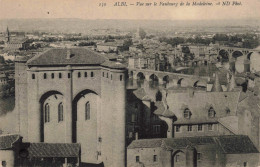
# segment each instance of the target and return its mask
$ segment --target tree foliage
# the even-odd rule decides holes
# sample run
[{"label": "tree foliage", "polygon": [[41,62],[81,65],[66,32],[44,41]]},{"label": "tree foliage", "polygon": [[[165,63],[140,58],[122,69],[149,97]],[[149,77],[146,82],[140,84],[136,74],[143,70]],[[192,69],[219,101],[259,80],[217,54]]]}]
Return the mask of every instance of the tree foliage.
[{"label": "tree foliage", "polygon": [[142,29],[140,27],[139,31],[139,35],[141,39],[144,39],[146,36],[146,32]]}]

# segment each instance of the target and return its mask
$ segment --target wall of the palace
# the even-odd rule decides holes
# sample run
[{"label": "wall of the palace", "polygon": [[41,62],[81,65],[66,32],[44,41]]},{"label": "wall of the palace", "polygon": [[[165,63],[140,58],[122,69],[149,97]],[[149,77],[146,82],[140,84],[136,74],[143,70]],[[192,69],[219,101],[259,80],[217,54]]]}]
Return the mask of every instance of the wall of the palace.
[{"label": "wall of the palace", "polygon": [[[142,149],[144,148],[127,149],[127,167],[137,167],[141,165],[139,164],[144,164],[144,166],[159,167],[163,166],[166,167],[171,167],[171,151],[169,151],[163,150],[159,147],[155,148],[148,148]],[[139,156],[139,161],[141,162],[136,162],[136,156]],[[158,157],[156,161],[154,161],[154,156]]]},{"label": "wall of the palace", "polygon": [[[224,167],[226,162],[226,155],[214,145],[210,144],[211,145],[196,145],[195,148],[183,148],[179,149],[175,148],[174,150],[167,150],[160,147],[148,148],[141,148],[127,149],[127,167],[141,166],[140,165],[141,162],[144,166],[152,166],[156,167],[157,166],[170,167],[174,166],[175,167],[192,167],[196,166],[211,167],[213,166]],[[136,160],[136,156],[139,156],[140,164]],[[158,156],[156,161],[154,161],[154,155]],[[200,159],[197,158],[198,154],[200,154]]]},{"label": "wall of the palace", "polygon": [[180,125],[180,131],[178,132],[176,132],[176,125],[174,125],[174,137],[185,137],[202,136],[208,136],[225,135],[230,135],[234,134],[220,124],[214,123],[213,125],[212,123],[213,129],[211,130],[209,130],[208,127],[209,124],[202,124],[202,131],[198,131],[198,125],[195,125],[189,124],[192,125],[192,131],[188,131],[188,125]]},{"label": "wall of the palace", "polygon": [[[100,72],[96,66],[96,68],[90,67],[89,69],[83,68],[78,67],[77,69],[72,69],[69,67],[65,67],[47,68],[41,67],[43,68],[32,68],[28,70],[28,85],[30,85],[28,91],[28,109],[29,117],[28,121],[29,127],[29,141],[40,142],[41,140],[41,132],[30,129],[30,127],[36,129],[41,129],[41,112],[34,112],[41,110],[41,105],[40,100],[43,96],[45,94],[51,91],[56,91],[60,93],[64,96],[64,113],[66,120],[66,142],[71,142],[72,134],[71,124],[72,122],[71,117],[72,105],[72,101],[74,97],[82,91],[88,89],[92,90],[98,93],[100,92]],[[31,79],[33,74],[35,74],[35,79]],[[44,74],[46,74],[48,78],[44,79]],[[59,78],[59,73],[61,73],[62,78]],[[87,76],[85,78],[85,72],[87,72]],[[91,72],[93,72],[93,77],[91,77]],[[70,72],[70,78],[67,76]],[[79,72],[82,74],[78,77]],[[54,74],[54,78],[52,78],[52,74]]]},{"label": "wall of the palace", "polygon": [[[76,142],[81,143],[81,161],[88,163],[97,163],[104,162],[105,166],[124,166],[125,160],[125,99],[126,93],[125,70],[113,70],[108,68],[104,68],[93,66],[41,67],[32,67],[28,68],[24,63],[20,64],[16,62],[17,87],[16,106],[20,116],[20,120],[21,134],[26,141],[31,142],[71,143],[73,140],[73,122],[72,117],[74,110],[78,111],[76,126]],[[43,107],[48,102],[50,106],[50,122],[44,123]],[[86,121],[81,119],[85,118],[84,112],[85,108],[85,104],[89,100],[91,104],[91,119]],[[63,101],[63,112],[64,120],[58,123],[58,104]],[[107,72],[109,77],[102,76],[102,71]],[[78,96],[85,93],[85,98]],[[73,108],[75,102],[78,108]],[[44,80],[44,73],[48,76]],[[89,90],[88,94],[85,90]],[[61,79],[59,76],[61,72]],[[79,78],[79,72],[81,73]],[[91,74],[93,71],[93,77]]]},{"label": "wall of the palace", "polygon": [[[81,161],[84,162],[93,163],[97,163],[97,157],[98,145],[97,147],[98,141],[98,133],[97,135],[98,128],[97,124],[99,123],[97,119],[98,113],[100,112],[99,109],[100,99],[99,101],[99,96],[93,93],[89,93],[87,94],[86,94],[78,100],[77,105],[77,143],[81,143]],[[88,120],[85,119],[85,106],[88,101],[90,105],[90,119]]]},{"label": "wall of the palace", "polygon": [[[65,104],[64,103],[63,96],[58,94],[55,94],[50,96],[44,101],[43,106],[43,117],[45,117],[44,114],[44,108],[46,105],[47,104],[49,105],[50,117],[50,122],[44,122],[44,142],[51,143],[65,143],[66,135],[66,128],[65,121],[58,121],[58,105],[61,103]],[[65,116],[64,119],[62,120],[65,120]],[[65,108],[64,106],[63,108]]]},{"label": "wall of the palace", "polygon": [[227,158],[226,163],[226,167],[246,167],[244,166],[251,167],[256,167],[260,165],[259,160],[260,156],[259,158],[259,153],[250,153],[248,154],[227,154],[226,156]]},{"label": "wall of the palace", "polygon": [[17,131],[20,131],[21,136],[23,136],[23,140],[26,141],[28,141],[28,122],[27,103],[27,74],[26,69],[25,62],[16,62],[15,65],[15,111],[17,115]]},{"label": "wall of the palace", "polygon": [[[124,166],[125,160],[125,122],[126,90],[125,75],[125,71],[121,70],[111,70],[107,68],[102,68],[101,92],[102,103],[101,116],[101,134],[102,142],[101,144],[102,148],[101,153],[102,151],[102,158],[104,162],[105,166]],[[112,74],[112,79],[111,77]]]},{"label": "wall of the palace", "polygon": [[[14,151],[12,150],[0,150],[0,165],[2,165],[2,163],[6,163],[6,167],[13,167],[15,162],[15,160]],[[6,162],[3,162],[4,161]]]}]

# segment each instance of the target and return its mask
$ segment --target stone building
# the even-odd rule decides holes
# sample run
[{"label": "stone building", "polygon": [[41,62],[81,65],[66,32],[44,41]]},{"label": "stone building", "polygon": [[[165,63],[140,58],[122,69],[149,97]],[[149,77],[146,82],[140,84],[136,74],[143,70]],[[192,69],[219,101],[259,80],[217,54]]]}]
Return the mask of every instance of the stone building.
[{"label": "stone building", "polygon": [[8,27],[7,26],[6,35],[5,48],[3,49],[8,50],[12,50],[27,49],[29,47],[29,43],[27,41],[24,36],[12,36],[10,32],[9,31]]},{"label": "stone building", "polygon": [[81,147],[80,156],[81,164],[104,164],[104,166],[125,166],[125,110],[126,100],[125,75],[126,69],[122,64],[113,62],[105,61],[104,57],[89,50],[81,48],[63,48],[61,49],[50,49],[43,53],[30,58],[26,58],[16,59],[15,64],[15,87],[16,95],[15,104],[18,121],[17,130],[23,138],[23,142],[38,143],[59,143],[63,144],[72,143],[79,143]]},{"label": "stone building", "polygon": [[259,160],[259,155],[258,151],[254,145],[247,136],[239,135],[229,135],[227,136],[214,136],[192,137],[177,138],[147,139],[142,139],[133,141],[127,148],[127,166],[130,167],[148,166],[159,167],[214,167],[212,166],[223,167],[227,166],[234,167],[240,166],[243,167],[254,166],[254,167],[259,165],[258,158]]},{"label": "stone building", "polygon": [[155,103],[156,110],[152,113],[156,115],[167,124],[167,139],[162,138],[145,140],[143,139],[134,141],[128,146],[127,157],[127,166],[180,166],[184,167],[211,166],[239,166],[243,167],[260,165],[260,157],[258,151],[260,147],[260,138],[259,134],[260,130],[260,111],[259,104],[260,100],[259,95],[259,79],[254,78],[254,88],[249,89],[245,92],[242,88],[237,86],[236,82],[233,75],[227,86],[227,90],[224,93],[219,83],[218,75],[217,75],[211,91],[203,91],[190,88],[183,90],[165,89],[162,93],[162,100]]}]

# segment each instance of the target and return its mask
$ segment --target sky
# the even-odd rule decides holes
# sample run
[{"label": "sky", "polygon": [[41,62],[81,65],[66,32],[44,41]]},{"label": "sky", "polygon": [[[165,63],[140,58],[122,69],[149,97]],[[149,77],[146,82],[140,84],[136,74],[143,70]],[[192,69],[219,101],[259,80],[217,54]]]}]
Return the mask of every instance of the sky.
[{"label": "sky", "polygon": [[[225,0],[139,0],[124,0],[129,5],[126,7],[122,7],[114,6],[116,0],[44,0],[0,0],[0,19],[19,18],[69,18],[92,19],[136,19],[159,20],[207,20],[238,19],[260,19],[260,0],[236,0],[243,4],[240,6],[201,6],[179,6],[175,7],[169,6],[142,6],[130,5],[139,2],[157,2],[158,5],[161,2],[169,2],[173,3],[188,2],[192,3],[193,1],[198,2],[211,2],[215,4],[219,2],[222,4]],[[106,7],[100,7],[98,4],[102,2],[106,3]],[[233,0],[230,1],[232,5]]]}]

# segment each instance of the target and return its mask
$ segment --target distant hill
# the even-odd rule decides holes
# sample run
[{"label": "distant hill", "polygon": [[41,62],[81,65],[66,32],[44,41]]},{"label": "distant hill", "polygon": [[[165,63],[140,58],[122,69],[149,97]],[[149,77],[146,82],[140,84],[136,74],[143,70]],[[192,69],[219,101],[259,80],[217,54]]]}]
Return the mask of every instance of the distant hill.
[{"label": "distant hill", "polygon": [[175,21],[171,20],[95,20],[73,19],[5,19],[0,21],[0,32],[5,32],[7,25],[11,31],[23,31],[28,32],[33,31],[56,32],[81,33],[85,34],[90,32],[90,30],[95,29],[101,29],[114,28],[126,30],[133,29],[140,27],[152,29],[156,30],[169,30],[170,28],[193,27],[199,28],[208,27],[215,28],[220,27],[224,29],[226,28],[230,29],[234,28],[238,28],[245,27],[243,28],[255,27],[260,26],[260,19],[238,20],[203,20],[199,21],[189,20],[179,20]]}]

